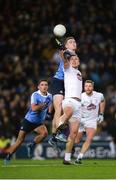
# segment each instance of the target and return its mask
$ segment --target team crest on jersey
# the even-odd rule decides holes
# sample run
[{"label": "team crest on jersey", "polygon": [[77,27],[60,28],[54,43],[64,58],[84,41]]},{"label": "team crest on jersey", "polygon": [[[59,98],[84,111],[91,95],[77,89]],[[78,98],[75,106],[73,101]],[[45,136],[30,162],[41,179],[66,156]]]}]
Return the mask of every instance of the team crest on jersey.
[{"label": "team crest on jersey", "polygon": [[82,80],[82,75],[79,73],[77,73],[77,77],[81,82]]},{"label": "team crest on jersey", "polygon": [[87,110],[91,110],[96,109],[96,105],[92,103],[87,106]]}]

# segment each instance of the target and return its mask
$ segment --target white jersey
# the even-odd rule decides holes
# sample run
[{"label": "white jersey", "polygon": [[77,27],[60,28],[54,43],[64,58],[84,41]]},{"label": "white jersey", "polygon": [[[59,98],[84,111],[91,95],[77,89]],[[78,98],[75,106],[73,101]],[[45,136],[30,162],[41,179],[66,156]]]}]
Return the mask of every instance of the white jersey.
[{"label": "white jersey", "polygon": [[94,93],[90,96],[87,95],[86,92],[82,93],[81,99],[82,101],[82,116],[81,121],[97,121],[98,118],[99,108],[100,103],[104,100],[104,98],[103,94],[95,91],[92,92]]},{"label": "white jersey", "polygon": [[64,70],[64,78],[65,94],[65,98],[76,97],[80,99],[81,99],[82,89],[82,77],[81,72],[77,69],[74,68],[70,66],[69,68],[65,69]]}]

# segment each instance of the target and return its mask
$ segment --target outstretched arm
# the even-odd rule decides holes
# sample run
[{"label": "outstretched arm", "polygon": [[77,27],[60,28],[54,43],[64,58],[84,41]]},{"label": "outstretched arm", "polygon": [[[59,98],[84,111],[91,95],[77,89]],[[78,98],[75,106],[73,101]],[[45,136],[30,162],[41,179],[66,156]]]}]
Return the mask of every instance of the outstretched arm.
[{"label": "outstretched arm", "polygon": [[69,61],[71,57],[76,55],[74,52],[68,49],[66,49],[63,53],[64,67],[65,69],[69,68],[70,65]]}]

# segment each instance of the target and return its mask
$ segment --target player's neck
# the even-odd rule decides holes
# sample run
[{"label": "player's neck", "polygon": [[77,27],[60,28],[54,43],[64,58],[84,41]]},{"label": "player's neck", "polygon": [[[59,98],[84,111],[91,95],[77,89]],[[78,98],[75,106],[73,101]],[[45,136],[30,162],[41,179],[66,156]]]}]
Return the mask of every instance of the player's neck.
[{"label": "player's neck", "polygon": [[90,94],[86,93],[88,97],[89,96],[92,96],[93,94],[93,92],[89,93]]},{"label": "player's neck", "polygon": [[47,92],[44,92],[40,91],[43,96],[46,96],[47,94]]},{"label": "player's neck", "polygon": [[74,69],[78,69],[78,66],[74,67],[72,66]]},{"label": "player's neck", "polygon": [[46,96],[48,94],[46,93],[42,93],[42,95]]}]

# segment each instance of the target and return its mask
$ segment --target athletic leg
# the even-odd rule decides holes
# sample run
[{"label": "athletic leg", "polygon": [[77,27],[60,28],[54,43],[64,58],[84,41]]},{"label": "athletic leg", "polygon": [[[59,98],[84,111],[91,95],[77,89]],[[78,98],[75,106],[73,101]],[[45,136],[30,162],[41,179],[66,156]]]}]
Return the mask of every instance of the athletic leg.
[{"label": "athletic leg", "polygon": [[20,129],[18,136],[18,137],[16,141],[13,145],[9,147],[7,156],[6,157],[4,161],[4,164],[7,165],[10,161],[14,152],[18,149],[23,142],[27,133],[25,131],[21,130]]},{"label": "athletic leg", "polygon": [[38,127],[34,129],[34,132],[38,133],[37,134],[33,141],[34,142],[29,143],[27,147],[28,151],[28,157],[31,158],[32,158],[33,154],[33,151],[37,143],[38,145],[48,134],[48,133],[47,129],[45,125],[40,125],[42,126],[38,126]]},{"label": "athletic leg", "polygon": [[86,152],[89,148],[94,136],[95,136],[96,132],[96,129],[87,127],[86,129],[85,127],[86,134],[87,136],[86,140],[83,145],[79,154],[76,161],[78,164],[78,162],[81,163],[81,160]]}]

